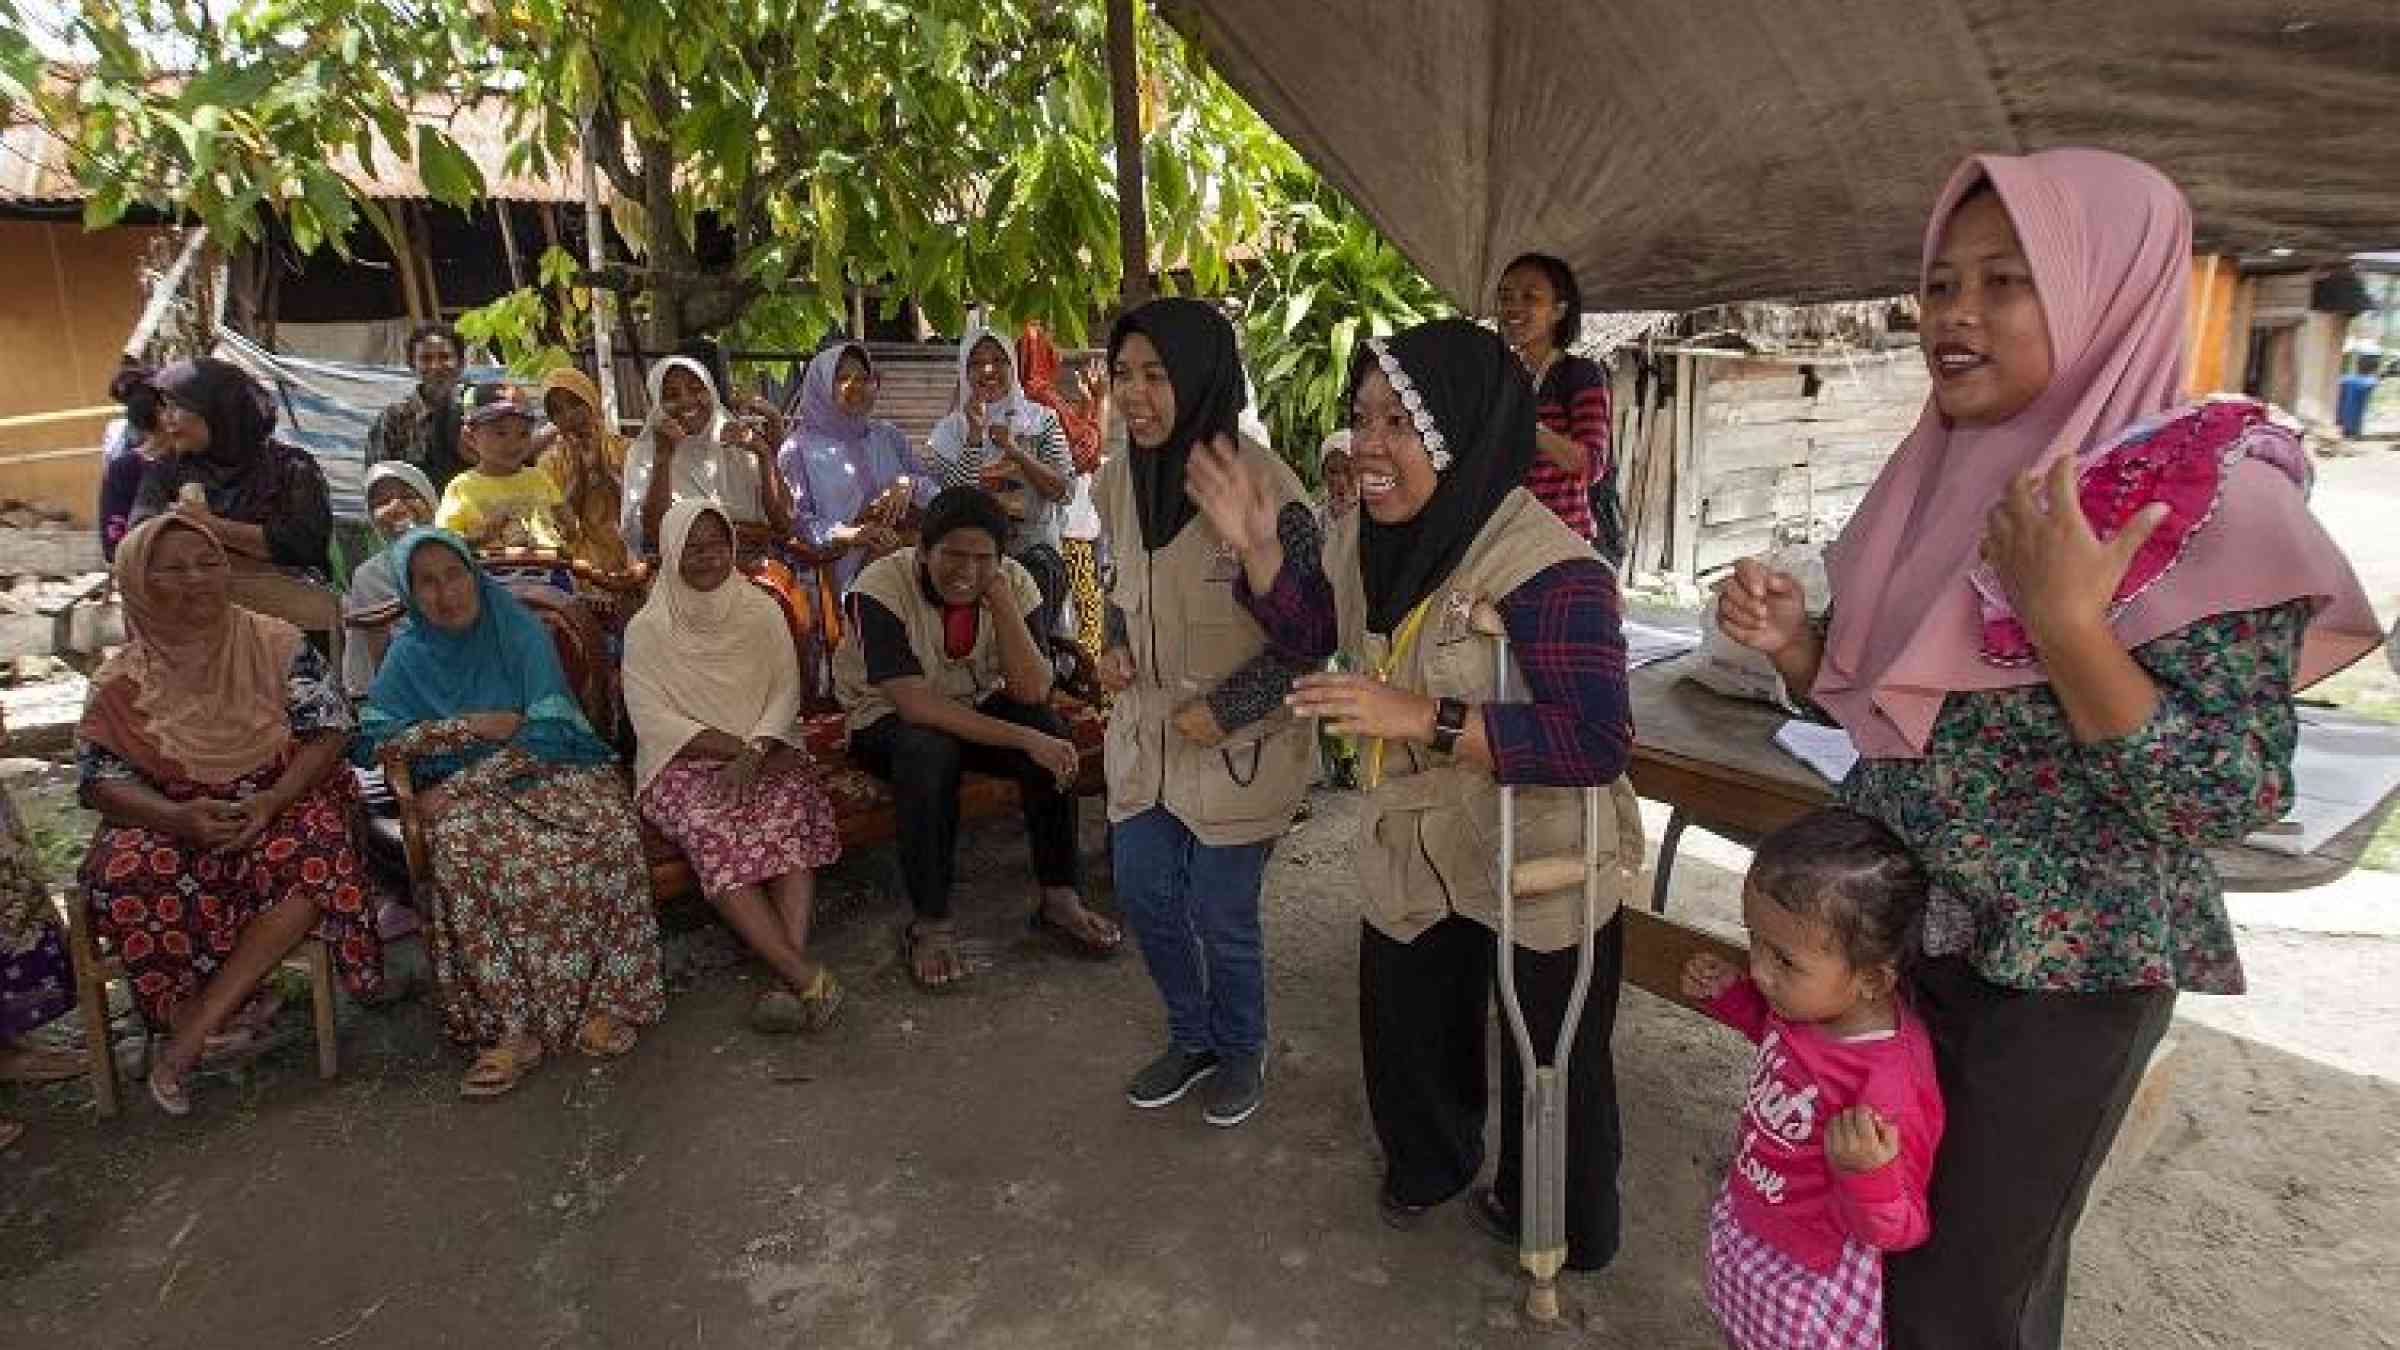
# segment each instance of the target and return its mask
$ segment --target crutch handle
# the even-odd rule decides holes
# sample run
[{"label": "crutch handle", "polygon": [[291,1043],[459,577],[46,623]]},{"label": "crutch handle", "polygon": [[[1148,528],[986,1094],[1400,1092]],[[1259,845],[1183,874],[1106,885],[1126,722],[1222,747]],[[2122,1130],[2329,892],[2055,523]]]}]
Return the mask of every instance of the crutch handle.
[{"label": "crutch handle", "polygon": [[1516,864],[1510,889],[1514,899],[1522,900],[1583,887],[1590,870],[1584,857],[1563,855],[1537,859]]}]

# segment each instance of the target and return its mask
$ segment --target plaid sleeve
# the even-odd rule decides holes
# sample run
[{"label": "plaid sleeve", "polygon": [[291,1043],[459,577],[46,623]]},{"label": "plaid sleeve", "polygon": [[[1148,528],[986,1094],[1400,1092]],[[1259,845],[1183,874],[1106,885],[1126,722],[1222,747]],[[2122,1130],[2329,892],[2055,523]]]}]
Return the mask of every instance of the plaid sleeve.
[{"label": "plaid sleeve", "polygon": [[1481,710],[1498,780],[1509,783],[1585,786],[1609,783],[1625,771],[1634,737],[1619,600],[1612,572],[1597,559],[1560,562],[1537,574],[1501,601],[1499,607],[1530,701],[1484,704]]},{"label": "plaid sleeve", "polygon": [[1315,669],[1331,656],[1338,643],[1338,627],[1332,590],[1322,566],[1322,534],[1314,513],[1305,503],[1287,503],[1278,514],[1278,534],[1285,561],[1267,595],[1253,594],[1245,572],[1234,581],[1235,598],[1265,631],[1270,648],[1286,664],[1303,672]]}]

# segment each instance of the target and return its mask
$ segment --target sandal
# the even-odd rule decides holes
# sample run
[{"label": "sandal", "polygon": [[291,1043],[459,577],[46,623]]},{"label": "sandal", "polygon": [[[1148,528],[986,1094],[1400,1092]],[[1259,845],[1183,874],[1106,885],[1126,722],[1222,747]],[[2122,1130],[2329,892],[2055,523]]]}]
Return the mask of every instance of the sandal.
[{"label": "sandal", "polygon": [[472,1099],[496,1098],[512,1090],[526,1074],[539,1064],[543,1056],[539,1043],[530,1036],[511,1035],[479,1054],[460,1084],[461,1097]]},{"label": "sandal", "polygon": [[[955,933],[947,922],[924,924],[912,921],[902,925],[899,931],[900,953],[912,981],[925,992],[946,992],[965,979],[967,972],[957,950]],[[949,973],[938,973],[946,963]]]},{"label": "sandal", "polygon": [[27,1127],[19,1121],[0,1119],[0,1150],[4,1150],[14,1144],[25,1134]]},{"label": "sandal", "polygon": [[800,1029],[811,1033],[820,1032],[830,1027],[838,1015],[844,1001],[844,991],[828,967],[820,966],[816,975],[805,988],[796,995],[801,1011]]},{"label": "sandal", "polygon": [[154,1059],[145,1079],[150,1095],[159,1108],[171,1117],[180,1118],[188,1116],[193,1107],[181,1077],[162,1082],[159,1075],[164,1066],[161,1058]]},{"label": "sandal", "polygon": [[787,987],[780,985],[760,993],[753,1003],[749,1015],[749,1025],[754,1031],[768,1035],[788,1035],[800,1031],[806,1023],[806,1010],[799,995]]},{"label": "sandal", "polygon": [[618,1058],[629,1052],[636,1044],[637,1034],[634,1028],[606,1013],[593,1013],[586,1018],[577,1036],[576,1047],[584,1055],[595,1058]]},{"label": "sandal", "polygon": [[1111,935],[1104,940],[1094,936],[1091,929],[1052,917],[1045,902],[1034,910],[1028,926],[1035,935],[1054,940],[1071,955],[1084,960],[1106,960],[1115,956],[1123,941],[1123,931],[1088,908],[1083,911],[1086,921],[1106,926]]}]

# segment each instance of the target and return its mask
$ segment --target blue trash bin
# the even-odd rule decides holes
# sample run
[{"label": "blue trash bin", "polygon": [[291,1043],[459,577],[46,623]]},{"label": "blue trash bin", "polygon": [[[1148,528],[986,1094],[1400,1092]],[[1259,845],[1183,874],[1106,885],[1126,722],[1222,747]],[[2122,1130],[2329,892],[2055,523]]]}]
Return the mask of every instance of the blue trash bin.
[{"label": "blue trash bin", "polygon": [[2353,374],[2340,379],[2337,403],[2337,421],[2345,438],[2354,439],[2362,437],[2366,413],[2371,397],[2379,382],[2378,377],[2367,374]]}]

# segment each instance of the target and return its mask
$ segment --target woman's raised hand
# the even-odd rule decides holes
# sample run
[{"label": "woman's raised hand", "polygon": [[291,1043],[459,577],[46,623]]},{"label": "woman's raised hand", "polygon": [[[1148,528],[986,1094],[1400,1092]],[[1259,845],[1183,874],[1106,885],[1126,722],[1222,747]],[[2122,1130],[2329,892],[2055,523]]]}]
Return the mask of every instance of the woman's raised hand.
[{"label": "woman's raised hand", "polygon": [[2137,554],[2170,512],[2166,505],[2155,502],[2141,509],[2107,541],[2099,538],[2081,507],[2075,460],[2062,455],[2049,472],[2020,474],[1989,514],[1979,553],[1998,576],[2028,634],[2039,649],[2084,626],[2106,624],[2110,606]]},{"label": "woman's raised hand", "polygon": [[1277,537],[1277,507],[1261,475],[1242,458],[1234,439],[1221,433],[1194,446],[1186,464],[1186,493],[1199,508],[1222,540],[1244,557]]},{"label": "woman's raised hand", "polygon": [[1733,574],[1718,585],[1716,593],[1718,603],[1717,620],[1720,630],[1733,641],[1773,658],[1807,634],[1808,622],[1804,590],[1800,582],[1788,573],[1771,569],[1753,558],[1737,562]]}]

